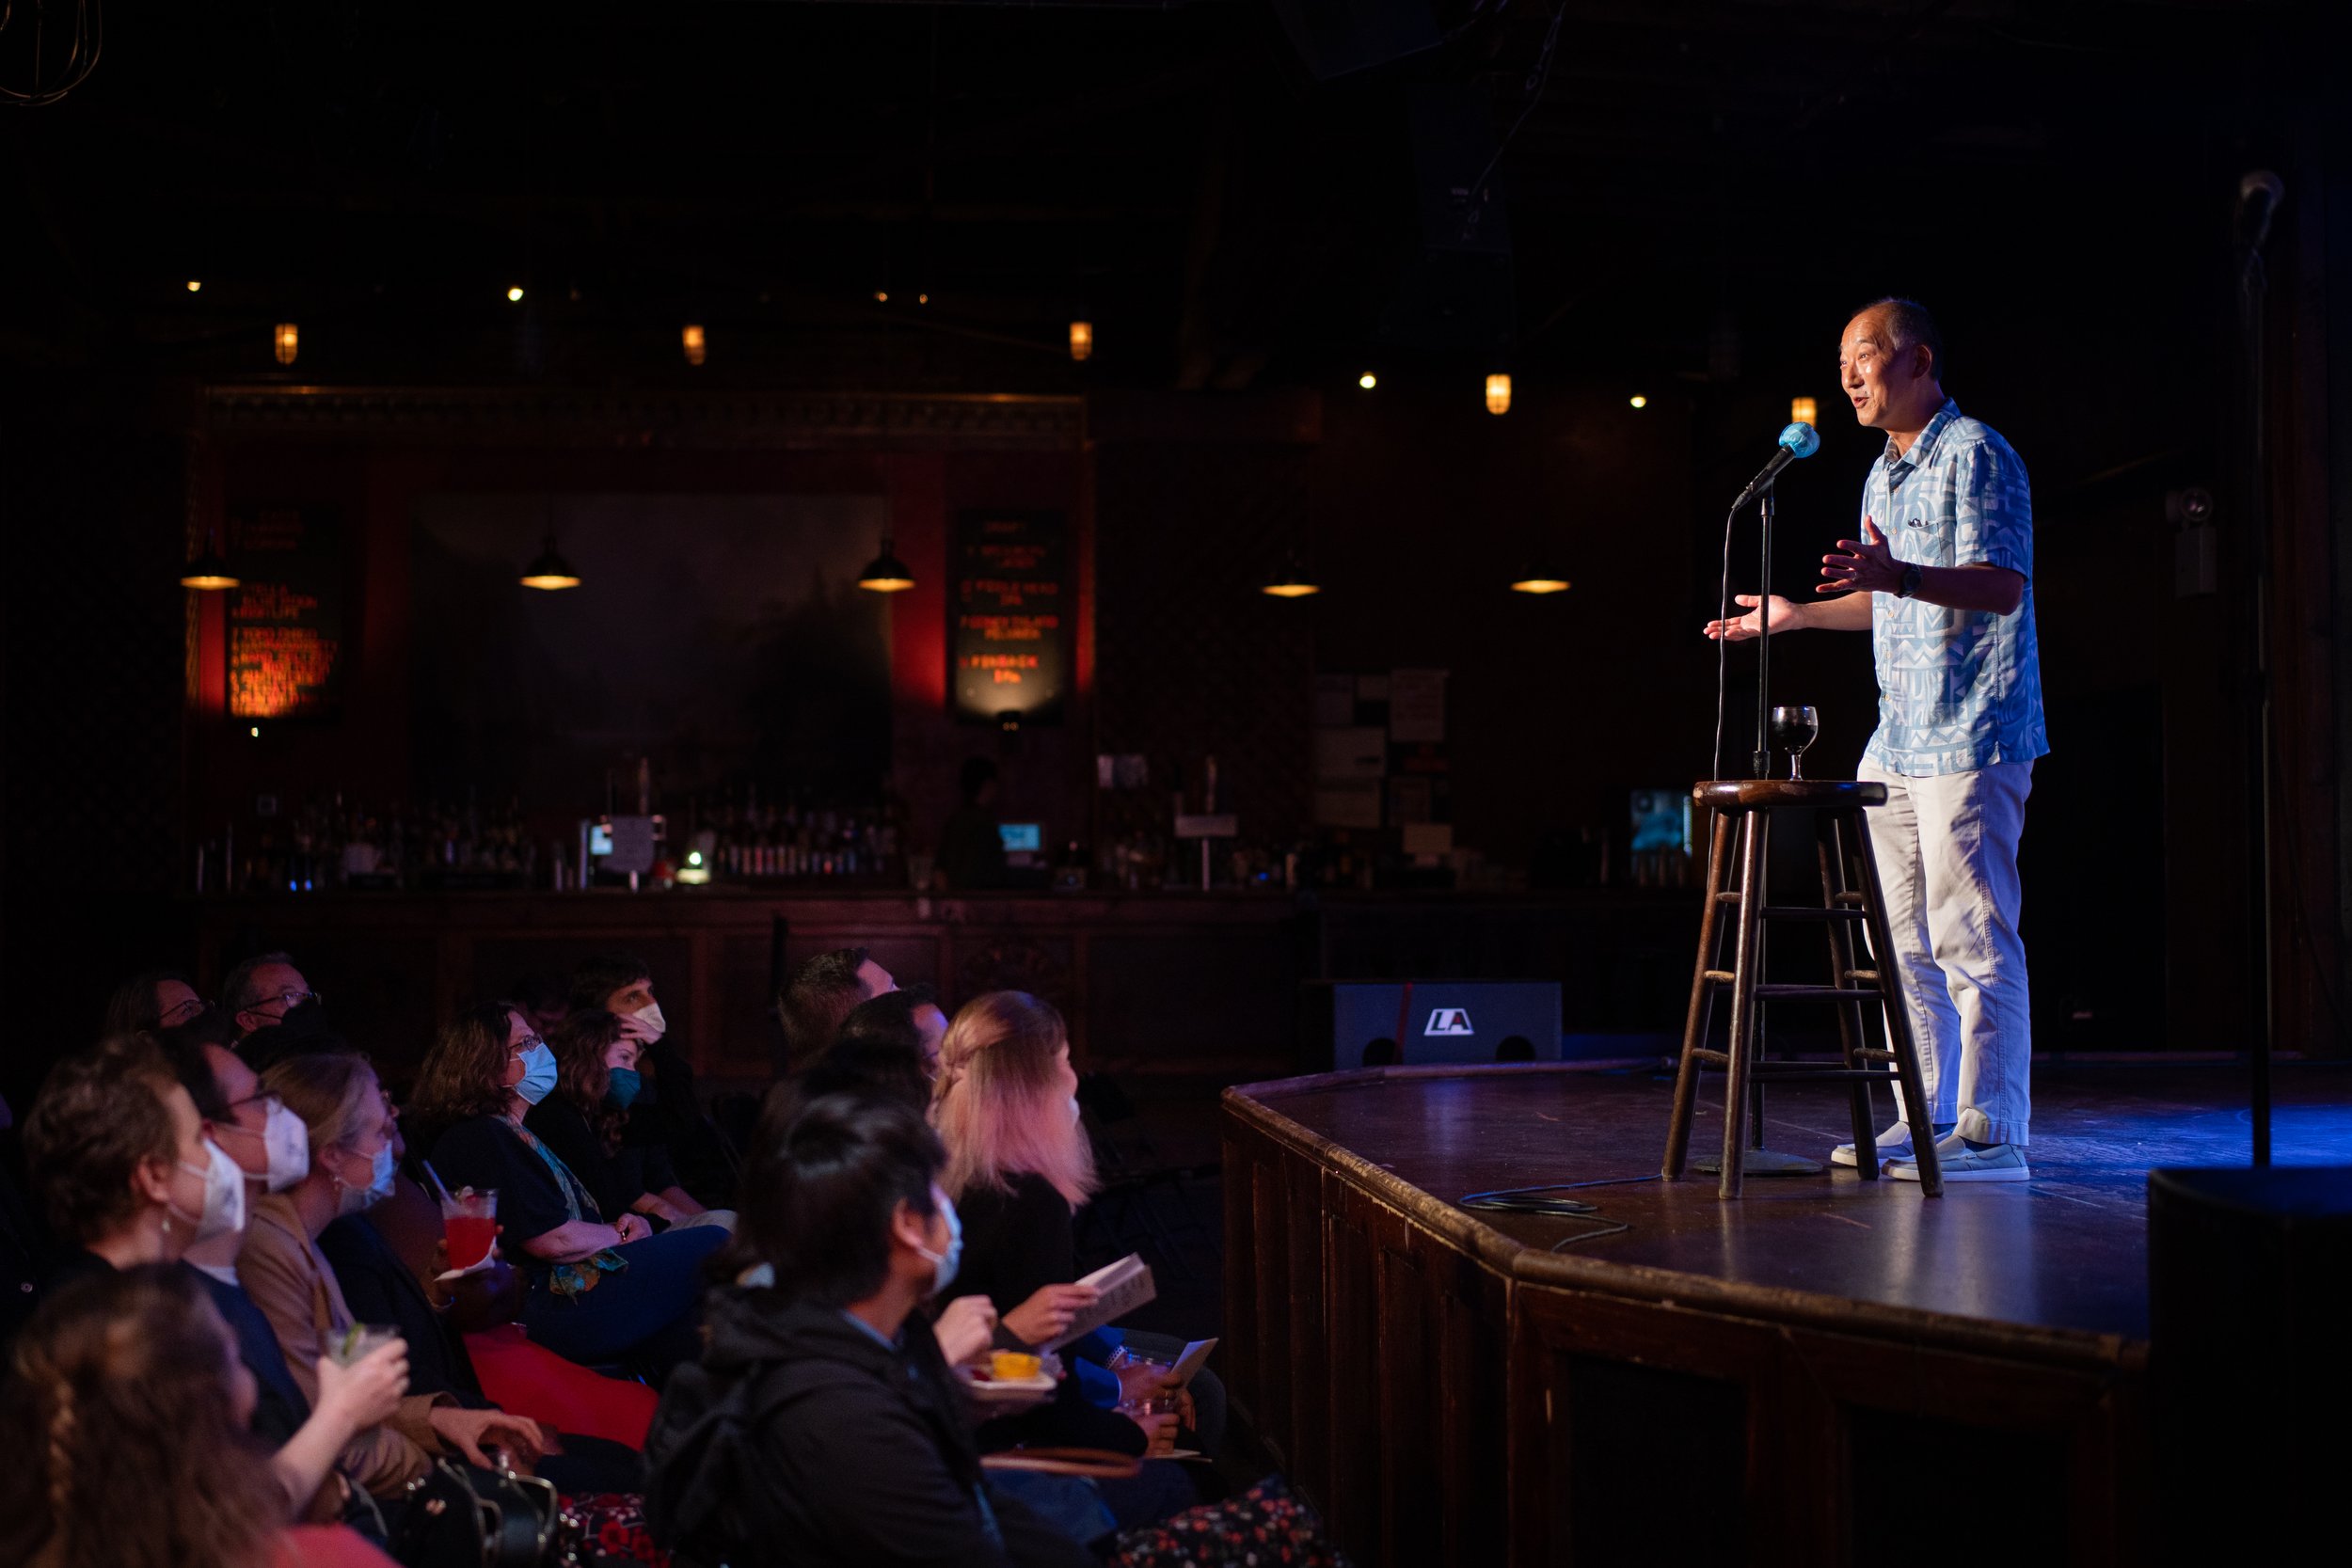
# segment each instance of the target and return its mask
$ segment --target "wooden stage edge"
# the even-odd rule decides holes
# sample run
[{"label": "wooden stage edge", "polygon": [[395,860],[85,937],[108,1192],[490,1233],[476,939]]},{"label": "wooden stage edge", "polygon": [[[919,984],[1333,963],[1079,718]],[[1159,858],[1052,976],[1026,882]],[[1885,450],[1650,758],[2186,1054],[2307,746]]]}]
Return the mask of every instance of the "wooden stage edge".
[{"label": "wooden stage edge", "polygon": [[[1658,1182],[1671,1086],[1653,1075],[1597,1074],[1547,1066],[1371,1069],[1239,1086],[1223,1098],[1227,1377],[1236,1411],[1361,1564],[1961,1560],[2128,1563],[2147,1557],[2149,1506],[2144,1247],[2130,1180],[2102,1180],[2059,1160],[2044,1186],[1961,1187],[1931,1201],[1913,1184],[1834,1177],[1749,1181],[1747,1198],[1724,1205],[1707,1178]],[[1587,1180],[1593,1217],[1472,1214],[1451,1200],[1472,1191]],[[1812,1098],[1784,1090],[1771,1141],[1815,1125],[1826,1148],[1846,1116],[1835,1089]]]}]

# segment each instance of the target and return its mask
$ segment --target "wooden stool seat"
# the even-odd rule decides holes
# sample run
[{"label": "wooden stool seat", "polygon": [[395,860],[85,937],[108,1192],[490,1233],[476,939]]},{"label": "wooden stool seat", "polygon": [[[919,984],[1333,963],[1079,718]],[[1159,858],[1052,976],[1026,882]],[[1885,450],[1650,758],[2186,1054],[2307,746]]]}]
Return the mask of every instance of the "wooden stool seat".
[{"label": "wooden stool seat", "polygon": [[[1828,1081],[1849,1083],[1858,1173],[1865,1180],[1879,1179],[1868,1087],[1892,1076],[1899,1085],[1926,1196],[1941,1196],[1942,1182],[1916,1050],[1900,994],[1900,983],[1864,811],[1886,802],[1883,784],[1839,780],[1705,781],[1693,786],[1692,799],[1714,814],[1701,933],[1662,1176],[1678,1180],[1685,1167],[1699,1073],[1707,1067],[1724,1070],[1726,1117],[1718,1196],[1736,1199],[1742,1188],[1746,1097],[1753,1082]],[[1825,1003],[1835,1006],[1843,1059],[1836,1067],[1765,1061],[1760,1049],[1759,1008],[1767,1003]],[[1767,858],[1772,815],[1788,808],[1813,812],[1820,881],[1820,903],[1777,906],[1767,903]],[[1827,937],[1827,984],[1768,983],[1761,978],[1761,934],[1767,920],[1819,926]],[[1707,1045],[1715,993],[1720,988],[1733,992],[1730,1037],[1721,1052]],[[1861,1008],[1867,1003],[1881,1009],[1887,1045],[1868,1046]],[[1721,954],[1725,909],[1737,911],[1734,960],[1724,968]],[[1863,927],[1876,959],[1868,969],[1856,964],[1855,927]],[[1725,886],[1735,824],[1740,832],[1737,886]]]}]

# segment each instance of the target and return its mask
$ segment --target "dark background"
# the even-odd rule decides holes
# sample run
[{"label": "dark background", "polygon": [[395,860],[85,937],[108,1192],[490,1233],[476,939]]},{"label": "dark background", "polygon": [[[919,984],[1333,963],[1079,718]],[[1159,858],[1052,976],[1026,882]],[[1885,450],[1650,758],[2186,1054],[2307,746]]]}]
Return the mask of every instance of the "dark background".
[{"label": "dark background", "polygon": [[[129,967],[184,956],[188,852],[226,800],[416,768],[410,529],[421,492],[885,496],[911,565],[936,584],[948,518],[963,506],[1055,508],[1073,518],[1089,628],[1071,724],[1008,756],[1021,815],[1080,825],[1095,751],[1221,758],[1240,810],[1273,832],[1307,813],[1306,711],[1312,673],[1448,669],[1455,837],[1505,865],[1623,814],[1626,793],[1708,770],[1720,517],[1801,394],[1821,403],[1823,451],[1785,477],[1775,586],[1802,592],[1826,542],[1849,531],[1874,441],[1841,417],[1833,369],[1839,328],[1856,304],[1900,292],[1938,311],[1953,394],[2025,455],[2037,499],[2037,595],[2053,754],[2038,768],[2024,873],[2043,1048],[2239,1050],[2260,1021],[2247,814],[2247,572],[2261,499],[2274,555],[2273,997],[2282,1048],[2344,1049],[2346,517],[2352,517],[2352,219],[2334,6],[2026,2],[1375,5],[246,4],[109,6],[99,67],[59,103],[1,109],[0,518],[8,552],[0,938],[24,1000],[0,1074],[12,1088],[88,1029],[103,986]],[[268,752],[237,750],[198,700],[179,565],[226,507],[284,496],[341,504],[359,528],[358,655],[342,721]],[[1078,397],[1081,435],[1064,450],[727,448],[716,406],[773,392]],[[207,388],[485,388],[609,401],[617,413],[568,436],[224,430]],[[918,819],[943,815],[971,738],[946,721],[931,585],[891,609],[893,755]],[[2233,234],[2239,177],[2261,166],[2287,182],[2268,251],[2269,465],[2243,460]],[[1776,690],[1823,710],[1816,771],[1850,769],[1873,721],[1863,641],[1797,637],[1775,651]],[[2220,496],[2221,591],[2177,597],[2166,493],[2195,484]],[[1365,69],[1332,73],[1322,24],[1342,8],[1438,42]],[[1308,560],[1325,593],[1287,604],[1251,591],[1287,552]],[[1574,590],[1536,600],[1502,591],[1531,555],[1555,562]],[[24,5],[0,37],[0,85],[30,85]],[[1486,414],[1479,388],[1492,370],[1515,376],[1512,412]],[[272,361],[274,322],[301,324],[298,365]],[[1095,356],[1070,360],[1070,319],[1094,323]],[[707,365],[678,353],[685,322],[707,325]],[[1753,534],[1741,526],[1734,576],[1753,586]]]}]

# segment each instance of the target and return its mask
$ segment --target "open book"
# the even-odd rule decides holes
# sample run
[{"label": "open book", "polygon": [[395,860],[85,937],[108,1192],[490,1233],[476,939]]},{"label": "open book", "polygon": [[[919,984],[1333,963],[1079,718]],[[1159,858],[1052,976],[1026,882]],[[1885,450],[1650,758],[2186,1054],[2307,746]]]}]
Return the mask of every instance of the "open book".
[{"label": "open book", "polygon": [[1096,1304],[1076,1315],[1063,1334],[1037,1348],[1046,1351],[1057,1350],[1154,1300],[1156,1290],[1152,1271],[1137,1255],[1132,1254],[1084,1277],[1076,1283],[1094,1287],[1100,1293]]}]

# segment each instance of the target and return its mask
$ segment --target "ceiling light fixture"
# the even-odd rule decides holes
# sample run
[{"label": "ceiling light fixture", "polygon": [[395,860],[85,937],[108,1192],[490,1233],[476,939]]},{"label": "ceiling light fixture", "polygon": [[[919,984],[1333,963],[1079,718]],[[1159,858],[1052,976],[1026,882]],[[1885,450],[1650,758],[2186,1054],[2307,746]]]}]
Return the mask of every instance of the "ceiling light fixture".
[{"label": "ceiling light fixture", "polygon": [[551,528],[546,537],[542,553],[531,562],[518,580],[523,587],[551,592],[577,588],[582,580],[570,563],[557,552]]},{"label": "ceiling light fixture", "polygon": [[1789,416],[1791,421],[1812,425],[1818,424],[1818,406],[1815,399],[1808,397],[1793,397],[1790,402]]},{"label": "ceiling light fixture", "polygon": [[707,340],[704,325],[697,324],[688,324],[682,327],[681,341],[684,356],[688,363],[692,366],[704,365],[707,357]]},{"label": "ceiling light fixture", "polygon": [[1297,552],[1287,554],[1275,572],[1261,588],[1262,594],[1279,598],[1293,599],[1314,595],[1321,592],[1321,587],[1305,569]]},{"label": "ceiling light fixture", "polygon": [[1501,416],[1508,412],[1512,400],[1512,378],[1508,373],[1495,372],[1486,376],[1485,399],[1486,410],[1491,414]]},{"label": "ceiling light fixture", "polygon": [[1093,348],[1093,333],[1090,321],[1073,319],[1069,325],[1069,345],[1071,356],[1075,362],[1084,362],[1090,357]]},{"label": "ceiling light fixture", "polygon": [[200,279],[192,278],[187,280],[185,287],[187,291],[192,293],[199,292],[202,286]]},{"label": "ceiling light fixture", "polygon": [[274,334],[274,351],[277,363],[291,366],[296,361],[299,344],[298,325],[290,322],[277,324]]},{"label": "ceiling light fixture", "polygon": [[1637,393],[1629,397],[1629,404],[1632,409],[1639,410],[1646,408],[1648,400],[1645,395]]},{"label": "ceiling light fixture", "polygon": [[1375,388],[1377,385],[1377,378],[1375,372],[1367,371],[1359,375],[1357,382],[1360,388],[1368,391]]},{"label": "ceiling light fixture", "polygon": [[217,551],[215,537],[208,530],[204,546],[200,553],[187,563],[180,579],[182,586],[202,592],[221,592],[240,586],[240,580]]},{"label": "ceiling light fixture", "polygon": [[525,292],[523,288],[517,285],[509,287],[506,291],[506,297],[510,303],[518,303],[523,299]]},{"label": "ceiling light fixture", "polygon": [[892,539],[886,533],[882,540],[880,554],[865,569],[856,580],[859,587],[875,593],[889,594],[906,591],[916,585],[909,568],[895,556]]},{"label": "ceiling light fixture", "polygon": [[1563,593],[1570,590],[1571,584],[1567,579],[1542,576],[1529,576],[1514,581],[1510,585],[1512,591],[1530,594],[1548,594]]}]

